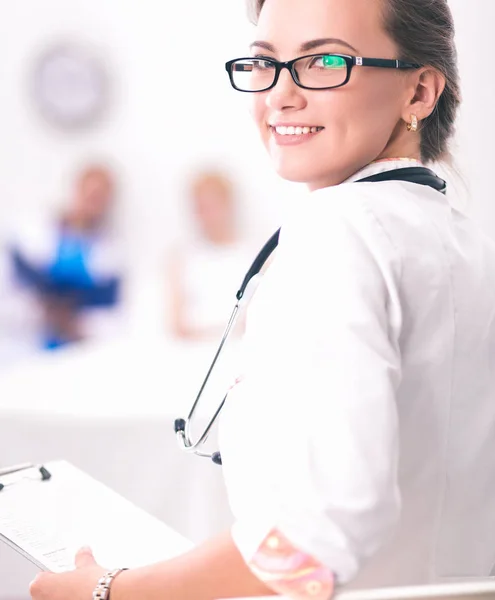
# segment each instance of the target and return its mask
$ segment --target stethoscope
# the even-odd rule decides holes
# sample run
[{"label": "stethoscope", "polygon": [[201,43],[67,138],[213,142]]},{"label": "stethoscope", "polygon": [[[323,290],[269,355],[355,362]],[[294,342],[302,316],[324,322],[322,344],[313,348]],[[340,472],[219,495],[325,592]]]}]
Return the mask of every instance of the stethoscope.
[{"label": "stethoscope", "polygon": [[[226,402],[229,392],[227,392],[197,441],[193,441],[191,435],[191,424],[205,388],[232,329],[237,321],[241,307],[241,302],[245,296],[246,290],[250,282],[261,270],[278,245],[279,241],[280,228],[272,236],[263,247],[247,272],[240,288],[236,294],[236,302],[217,351],[186,419],[175,419],[174,428],[180,448],[184,451],[202,457],[211,459],[216,465],[222,465],[222,460],[220,452],[209,453],[201,449],[206,442]],[[445,181],[437,176],[434,172],[424,167],[410,167],[391,170],[358,180],[357,183],[367,182],[404,181],[428,186],[443,194],[446,193],[447,186]]]},{"label": "stethoscope", "polygon": [[186,452],[195,454],[202,457],[209,458],[216,464],[222,465],[220,452],[208,453],[203,452],[198,449],[205,444],[213,426],[221,413],[229,393],[226,394],[201,435],[196,442],[192,441],[190,433],[191,422],[204,390],[232,329],[237,321],[241,307],[241,302],[245,296],[246,290],[251,280],[259,273],[279,243],[280,228],[267,242],[257,256],[247,273],[240,288],[236,294],[236,302],[217,351],[190,411],[187,419],[176,419],[175,424],[175,429],[180,447]]}]

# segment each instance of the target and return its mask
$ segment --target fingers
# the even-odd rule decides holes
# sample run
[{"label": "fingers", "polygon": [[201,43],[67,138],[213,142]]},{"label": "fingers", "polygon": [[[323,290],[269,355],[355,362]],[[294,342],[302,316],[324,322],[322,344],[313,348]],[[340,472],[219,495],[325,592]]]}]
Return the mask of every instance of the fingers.
[{"label": "fingers", "polygon": [[[76,567],[76,571],[61,574],[47,573],[40,573],[33,581],[30,585],[29,591],[33,600],[58,600],[61,598],[76,597],[72,592],[79,589],[80,583],[84,578],[86,571],[80,571],[80,569],[90,569],[87,573],[88,578],[91,577],[91,586],[93,583],[93,576],[95,580],[99,577],[91,573],[100,571],[98,570],[92,551],[89,547],[84,547],[77,552],[75,560]],[[80,578],[82,573],[83,579]]]},{"label": "fingers", "polygon": [[78,551],[76,555],[75,562],[76,568],[80,569],[81,568],[95,566],[96,564],[91,548],[87,547],[83,547]]},{"label": "fingers", "polygon": [[31,583],[29,587],[29,591],[31,596],[33,600],[44,600],[46,597],[45,592],[46,588],[50,581],[51,575],[50,573],[39,573],[36,577]]}]

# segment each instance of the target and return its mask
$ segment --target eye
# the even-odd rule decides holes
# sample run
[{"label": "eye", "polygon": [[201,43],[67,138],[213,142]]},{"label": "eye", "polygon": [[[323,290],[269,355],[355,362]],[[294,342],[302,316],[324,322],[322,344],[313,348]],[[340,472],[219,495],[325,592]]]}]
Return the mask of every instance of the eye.
[{"label": "eye", "polygon": [[334,55],[318,55],[313,58],[310,63],[309,68],[313,69],[330,70],[339,70],[347,67],[347,64],[344,58]]},{"label": "eye", "polygon": [[275,69],[274,64],[271,59],[261,56],[257,56],[253,61],[253,69],[261,71],[266,70]]},{"label": "eye", "polygon": [[260,58],[255,57],[255,58],[236,61],[233,66],[233,72],[238,73],[254,73],[252,72],[262,73],[276,69],[273,63],[270,59]]}]

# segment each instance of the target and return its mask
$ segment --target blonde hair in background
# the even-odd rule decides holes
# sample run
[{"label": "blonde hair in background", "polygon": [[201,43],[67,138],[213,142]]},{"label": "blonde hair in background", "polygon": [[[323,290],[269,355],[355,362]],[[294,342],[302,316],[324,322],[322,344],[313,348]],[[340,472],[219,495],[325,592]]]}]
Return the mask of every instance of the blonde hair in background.
[{"label": "blonde hair in background", "polygon": [[190,190],[193,196],[195,196],[206,188],[214,188],[218,190],[223,194],[225,198],[232,198],[234,194],[234,187],[231,179],[224,173],[219,170],[202,170],[193,177],[192,182],[190,186]]}]

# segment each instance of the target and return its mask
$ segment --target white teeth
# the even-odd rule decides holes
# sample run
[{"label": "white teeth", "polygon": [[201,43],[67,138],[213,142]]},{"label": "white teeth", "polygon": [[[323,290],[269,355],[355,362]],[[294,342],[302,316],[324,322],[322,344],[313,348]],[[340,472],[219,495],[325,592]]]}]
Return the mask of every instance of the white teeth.
[{"label": "white teeth", "polygon": [[317,133],[321,129],[320,127],[296,126],[277,126],[272,128],[279,134],[283,136],[288,135],[306,135],[312,133]]}]

